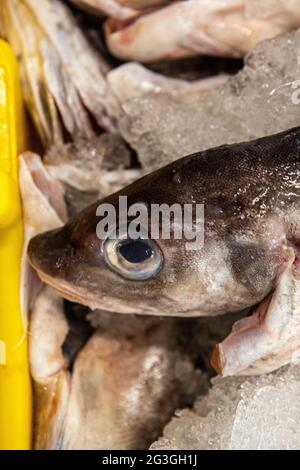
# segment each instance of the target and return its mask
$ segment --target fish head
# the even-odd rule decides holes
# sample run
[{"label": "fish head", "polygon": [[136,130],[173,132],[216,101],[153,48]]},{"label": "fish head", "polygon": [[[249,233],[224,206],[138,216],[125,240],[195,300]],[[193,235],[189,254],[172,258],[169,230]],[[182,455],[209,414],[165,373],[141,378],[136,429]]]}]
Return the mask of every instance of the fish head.
[{"label": "fish head", "polygon": [[[216,348],[212,359],[214,366],[221,375],[267,373],[300,357],[299,297],[300,294],[299,247],[299,128],[250,142],[225,146],[185,157],[139,180],[118,193],[90,206],[62,228],[33,238],[29,245],[29,259],[42,279],[62,293],[63,296],[89,306],[119,313],[147,313],[152,315],[208,316],[238,311],[254,306],[253,314],[234,325],[232,333]],[[170,221],[171,237],[163,235],[163,219],[159,221],[159,237],[152,236],[153,223],[153,206],[165,203],[170,208],[177,204],[184,209],[192,201],[204,208],[198,219],[194,212],[189,225],[188,219],[181,219],[183,229],[190,225],[196,230],[192,246],[189,236],[175,237],[178,219]],[[151,236],[142,230],[137,239],[124,229],[124,219],[119,215],[107,234],[98,229],[105,218],[105,210],[112,206],[117,212],[125,195],[129,209],[136,204],[140,207],[151,207],[150,224],[147,218],[139,224],[144,229],[150,225]],[[125,228],[129,229],[133,212],[129,210]]]},{"label": "fish head", "polygon": [[[29,259],[43,280],[61,292],[66,297],[94,308],[98,308],[126,313],[141,312],[161,314],[162,310],[170,311],[180,310],[180,305],[186,304],[186,277],[190,269],[193,257],[185,248],[184,240],[165,239],[161,236],[156,239],[145,236],[146,230],[151,233],[151,223],[145,225],[145,219],[140,229],[140,236],[133,240],[129,235],[129,225],[135,221],[130,215],[124,223],[120,214],[122,199],[126,198],[128,208],[136,204],[148,211],[150,202],[160,204],[168,198],[169,202],[172,188],[169,182],[169,174],[159,171],[153,175],[149,175],[126,189],[97,202],[83,211],[61,229],[49,231],[31,240],[29,248]],[[105,209],[114,211],[116,217],[105,233],[100,233],[99,227],[105,216]],[[98,215],[101,206],[103,210],[102,215]]]},{"label": "fish head", "polygon": [[[29,247],[29,259],[41,278],[69,299],[96,308],[123,313],[136,313],[185,316],[214,315],[240,310],[261,300],[271,289],[283,256],[281,242],[283,228],[277,219],[264,222],[260,216],[248,222],[237,216],[238,204],[245,205],[245,201],[236,202],[237,187],[228,183],[229,174],[216,180],[215,175],[222,161],[217,153],[208,156],[204,153],[186,157],[144,177],[123,190],[97,202],[83,211],[62,228],[42,234],[31,240]],[[173,213],[166,213],[163,217],[153,218],[153,210],[164,203]],[[124,223],[121,207],[125,199],[128,218]],[[107,216],[111,209],[116,215],[111,225]],[[129,228],[140,228],[135,239],[131,234]],[[185,219],[187,205],[191,209],[191,216]],[[153,229],[158,230],[158,236],[153,236]],[[143,216],[137,220],[136,215],[142,212]],[[111,227],[105,231],[106,224]],[[206,183],[210,178],[211,186]],[[181,212],[176,214],[178,206]],[[237,183],[242,187],[244,182]]]}]

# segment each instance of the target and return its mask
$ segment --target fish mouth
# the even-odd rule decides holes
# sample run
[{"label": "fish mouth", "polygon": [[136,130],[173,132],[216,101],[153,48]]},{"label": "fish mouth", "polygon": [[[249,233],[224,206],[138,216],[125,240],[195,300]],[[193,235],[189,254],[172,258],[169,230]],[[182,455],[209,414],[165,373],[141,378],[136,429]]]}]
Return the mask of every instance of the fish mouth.
[{"label": "fish mouth", "polygon": [[94,304],[92,299],[89,295],[87,291],[81,288],[76,288],[76,291],[70,288],[69,284],[61,279],[57,280],[56,279],[35,267],[34,267],[40,279],[51,287],[64,298],[72,302],[86,305],[92,309],[97,307],[93,307]]},{"label": "fish mouth", "polygon": [[98,297],[92,294],[89,290],[82,287],[77,286],[73,288],[68,282],[45,273],[43,270],[39,269],[31,263],[42,282],[46,283],[65,299],[88,307],[92,310],[96,310],[97,309],[115,313],[125,314],[144,315],[175,317],[180,317],[184,316],[184,312],[174,312],[171,314],[165,315],[159,310],[154,310],[143,306],[134,308],[126,306],[126,304],[122,301],[115,300],[110,300],[107,298],[102,297],[100,301]]},{"label": "fish mouth", "polygon": [[79,286],[72,288],[69,283],[61,279],[57,279],[46,273],[38,268],[34,267],[38,275],[43,282],[47,284],[51,287],[66,300],[86,306],[93,310],[99,309],[104,310],[111,312],[115,312],[127,314],[137,314],[140,313],[122,304],[122,309],[119,305],[119,302],[115,303],[107,299],[101,299],[101,305],[99,301],[96,296],[89,292],[89,290]]}]

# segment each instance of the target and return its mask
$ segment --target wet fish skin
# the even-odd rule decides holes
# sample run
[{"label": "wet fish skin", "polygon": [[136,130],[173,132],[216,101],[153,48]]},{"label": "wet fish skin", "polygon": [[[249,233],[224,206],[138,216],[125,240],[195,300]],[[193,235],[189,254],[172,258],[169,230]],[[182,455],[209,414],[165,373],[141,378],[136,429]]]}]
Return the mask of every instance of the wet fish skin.
[{"label": "wet fish skin", "polygon": [[120,20],[127,20],[133,17],[137,14],[135,10],[127,7],[120,4],[115,0],[71,0],[73,4],[87,11],[100,16],[105,15],[111,16]]},{"label": "wet fish skin", "polygon": [[146,321],[144,331],[128,335],[118,334],[114,335],[109,331],[97,330],[76,358],[72,376],[72,386],[64,429],[63,449],[144,449],[149,447],[178,406],[188,403],[188,399],[194,396],[201,382],[192,364],[191,358],[179,349],[180,326],[170,318],[163,321],[158,320],[148,329]]},{"label": "wet fish skin", "polygon": [[243,57],[260,41],[300,27],[300,9],[298,1],[284,0],[231,0],[189,0],[180,2],[174,2],[161,9],[136,18],[129,23],[108,19],[105,25],[105,29],[107,44],[111,52],[118,57],[127,60],[136,60],[144,63],[158,60],[173,59],[203,55],[210,55],[218,57]]},{"label": "wet fish skin", "polygon": [[[258,304],[270,294],[282,290],[282,272],[289,272],[288,278],[295,275],[295,290],[298,290],[297,265],[300,228],[299,175],[300,151],[300,127],[250,142],[215,148],[183,158],[139,180],[123,190],[102,200],[118,206],[118,195],[128,195],[128,206],[135,202],[154,203],[203,203],[205,212],[204,245],[201,250],[187,251],[185,247],[186,240],[157,240],[163,255],[163,266],[156,276],[144,281],[129,280],[112,271],[106,263],[102,253],[104,243],[96,235],[96,226],[99,221],[96,212],[99,202],[86,209],[61,229],[45,233],[31,240],[29,247],[29,259],[43,280],[51,285],[67,298],[89,306],[122,313],[140,313],[185,316],[202,316],[222,314],[240,310]],[[214,363],[221,373],[225,368],[226,358],[222,359],[218,351]],[[231,368],[229,373],[241,373],[241,362]],[[284,356],[287,362],[291,359],[288,351]],[[268,313],[268,318],[276,318]]]},{"label": "wet fish skin", "polygon": [[134,17],[138,14],[140,10],[145,10],[167,4],[171,0],[71,0],[74,4],[94,14],[102,15],[106,15],[115,18],[119,20],[127,20]]},{"label": "wet fish skin", "polygon": [[[183,351],[180,324],[180,320],[139,317],[140,318],[123,317],[123,328],[117,328],[118,316],[113,314],[106,314],[106,326],[93,330],[90,325],[88,333],[85,326],[77,324],[76,330],[78,351],[74,357],[74,340],[70,336],[71,326],[66,317],[62,299],[50,288],[46,286],[40,293],[32,311],[30,327],[30,360],[35,392],[34,435],[35,449],[79,450],[120,449],[146,449],[161,432],[163,427],[170,418],[177,407],[186,405],[205,384],[203,376],[194,369],[192,353]],[[78,345],[79,338],[86,344]],[[65,346],[69,341],[71,348]],[[91,337],[87,340],[87,333]],[[127,327],[126,320],[130,323]]]}]

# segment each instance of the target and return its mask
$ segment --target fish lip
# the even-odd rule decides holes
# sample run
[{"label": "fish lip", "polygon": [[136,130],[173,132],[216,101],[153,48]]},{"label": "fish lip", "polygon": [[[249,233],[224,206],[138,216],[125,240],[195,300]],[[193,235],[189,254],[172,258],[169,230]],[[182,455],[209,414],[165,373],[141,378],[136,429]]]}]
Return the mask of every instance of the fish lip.
[{"label": "fish lip", "polygon": [[42,281],[47,284],[58,292],[64,298],[72,302],[77,303],[88,306],[92,309],[99,308],[95,303],[90,297],[85,290],[82,296],[79,294],[83,290],[79,287],[76,288],[76,291],[70,289],[69,284],[61,279],[57,279],[57,280],[50,275],[47,274],[43,271],[34,266],[34,268]]},{"label": "fish lip", "polygon": [[[87,306],[92,310],[96,310],[96,309],[127,314],[139,314],[139,312],[131,309],[121,310],[116,309],[113,305],[104,301],[99,306],[99,302],[95,300],[93,295],[89,295],[88,291],[80,287],[76,286],[76,289],[71,289],[69,284],[60,278],[56,279],[35,267],[35,269],[40,279],[54,289],[59,294],[64,298],[72,302]],[[156,315],[160,315],[159,313]]]}]

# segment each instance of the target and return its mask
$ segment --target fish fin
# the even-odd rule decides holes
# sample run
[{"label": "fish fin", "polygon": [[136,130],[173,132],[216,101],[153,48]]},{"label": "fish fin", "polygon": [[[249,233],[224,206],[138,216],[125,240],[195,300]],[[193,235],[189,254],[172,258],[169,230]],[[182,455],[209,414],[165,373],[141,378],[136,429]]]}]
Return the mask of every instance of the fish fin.
[{"label": "fish fin", "polygon": [[239,321],[234,325],[231,333],[224,341],[216,346],[212,358],[212,364],[219,374],[224,376],[239,375],[253,375],[270,372],[290,362],[297,362],[300,358],[300,273],[298,258],[298,249],[294,246],[288,249],[289,256],[281,273],[278,277],[277,284],[273,292],[266,297],[255,309],[252,315]]}]

